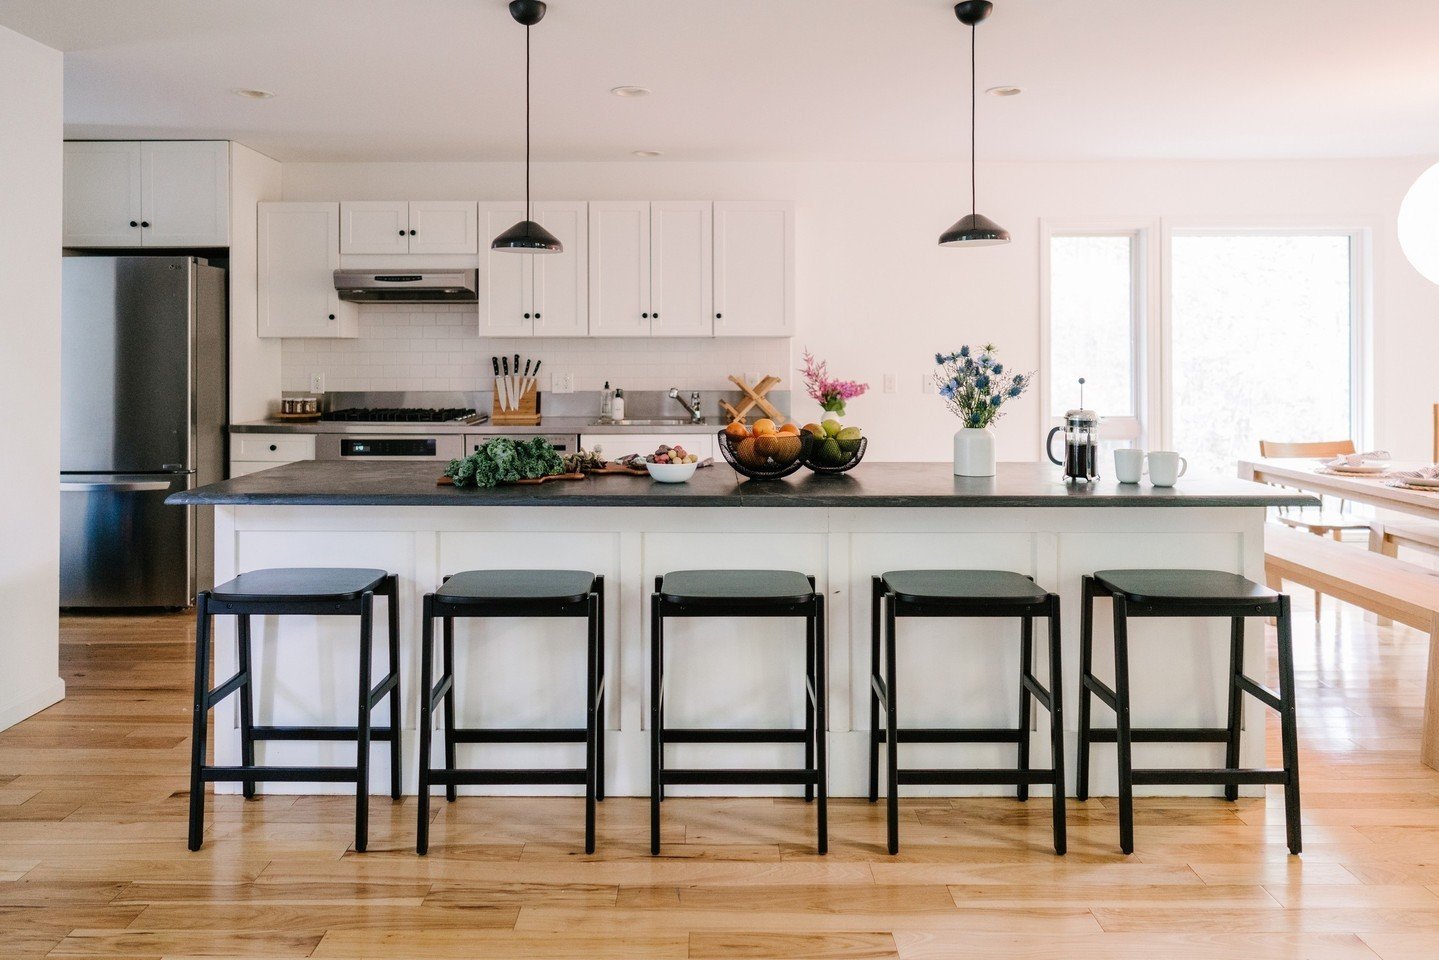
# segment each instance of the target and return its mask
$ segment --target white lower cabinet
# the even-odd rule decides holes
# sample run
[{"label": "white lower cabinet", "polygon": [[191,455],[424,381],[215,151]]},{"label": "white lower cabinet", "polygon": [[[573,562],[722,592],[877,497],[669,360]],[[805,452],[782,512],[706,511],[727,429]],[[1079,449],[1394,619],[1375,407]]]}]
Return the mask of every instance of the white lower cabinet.
[{"label": "white lower cabinet", "polygon": [[339,266],[339,204],[334,202],[260,202],[258,213],[258,328],[260,337],[319,338],[353,338],[358,336],[358,311],[355,303],[339,300],[332,275]]},{"label": "white lower cabinet", "polygon": [[645,456],[652,454],[659,445],[680,446],[688,453],[693,453],[703,460],[715,455],[715,437],[710,434],[665,433],[643,434],[599,434],[581,435],[580,444],[583,449],[592,451],[597,447],[601,449],[607,459],[613,460],[633,453]]},{"label": "white lower cabinet", "polygon": [[232,432],[230,439],[230,478],[237,477],[289,463],[315,459],[316,437],[312,434],[277,434]]}]

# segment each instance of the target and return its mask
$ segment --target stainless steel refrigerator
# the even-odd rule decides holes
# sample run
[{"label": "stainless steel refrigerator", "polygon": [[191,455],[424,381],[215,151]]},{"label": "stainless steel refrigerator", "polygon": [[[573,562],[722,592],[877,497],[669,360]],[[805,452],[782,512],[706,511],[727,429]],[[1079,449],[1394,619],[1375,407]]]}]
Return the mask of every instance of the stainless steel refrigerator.
[{"label": "stainless steel refrigerator", "polygon": [[63,261],[61,512],[61,605],[65,607],[178,607],[190,605],[197,590],[208,586],[213,575],[213,531],[209,508],[165,506],[168,494],[223,479],[227,401],[227,323],[225,270],[193,256],[72,257]]}]

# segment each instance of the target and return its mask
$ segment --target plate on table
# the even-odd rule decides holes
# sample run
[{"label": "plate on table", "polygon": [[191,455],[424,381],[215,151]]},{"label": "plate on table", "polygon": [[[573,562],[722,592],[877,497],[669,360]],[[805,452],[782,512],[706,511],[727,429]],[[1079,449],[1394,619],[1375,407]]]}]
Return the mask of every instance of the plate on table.
[{"label": "plate on table", "polygon": [[1335,466],[1327,468],[1336,473],[1360,476],[1371,476],[1383,474],[1389,469],[1385,464],[1367,464]]},{"label": "plate on table", "polygon": [[1439,490],[1439,478],[1402,478],[1405,485],[1416,489],[1427,490]]}]

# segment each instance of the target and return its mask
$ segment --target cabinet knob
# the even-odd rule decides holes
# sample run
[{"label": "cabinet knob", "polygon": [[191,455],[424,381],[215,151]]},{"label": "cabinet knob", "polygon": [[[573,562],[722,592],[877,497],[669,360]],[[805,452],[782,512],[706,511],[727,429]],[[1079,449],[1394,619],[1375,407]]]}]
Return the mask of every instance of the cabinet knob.
[{"label": "cabinet knob", "polygon": [[540,319],[541,318],[541,314],[537,311],[534,315],[535,320],[536,319]]},{"label": "cabinet knob", "polygon": [[398,235],[400,236],[404,236],[406,235],[406,231],[402,229],[398,231]]},{"label": "cabinet knob", "polygon": [[269,449],[272,453],[273,452],[277,451],[277,445],[275,444],[271,444],[269,445]]},{"label": "cabinet knob", "polygon": [[715,315],[715,319],[722,319],[722,313],[717,312]]},{"label": "cabinet knob", "polygon": [[660,316],[657,311],[652,314],[652,319],[659,319]]},{"label": "cabinet knob", "polygon": [[524,313],[523,315],[524,319],[529,319],[531,318],[531,314],[529,313]]},{"label": "cabinet knob", "polygon": [[649,319],[649,313],[645,312],[646,313],[642,313],[642,318],[645,319]]},{"label": "cabinet knob", "polygon": [[417,230],[412,229],[408,231],[410,236],[414,236],[417,234]]},{"label": "cabinet knob", "polygon": [[140,224],[141,228],[150,228],[150,222],[142,220]]},{"label": "cabinet knob", "polygon": [[332,320],[336,319],[335,314],[332,313],[328,315],[328,320]]},{"label": "cabinet knob", "polygon": [[139,227],[139,222],[134,220],[129,221],[129,226],[133,228]]}]

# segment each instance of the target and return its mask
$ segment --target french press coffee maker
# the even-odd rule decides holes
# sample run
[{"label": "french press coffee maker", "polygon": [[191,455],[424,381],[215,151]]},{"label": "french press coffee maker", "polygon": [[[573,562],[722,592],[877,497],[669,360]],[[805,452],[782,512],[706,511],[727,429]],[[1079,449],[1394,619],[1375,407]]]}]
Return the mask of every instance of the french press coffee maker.
[{"label": "french press coffee maker", "polygon": [[[1063,477],[1066,482],[1087,483],[1098,479],[1099,443],[1099,415],[1094,411],[1082,408],[1082,392],[1085,379],[1080,377],[1081,408],[1068,410],[1063,419],[1063,426],[1051,429],[1046,442],[1046,451],[1052,462],[1063,467]],[[1052,448],[1053,439],[1062,431],[1064,439],[1064,450],[1062,459],[1056,457]]]}]

